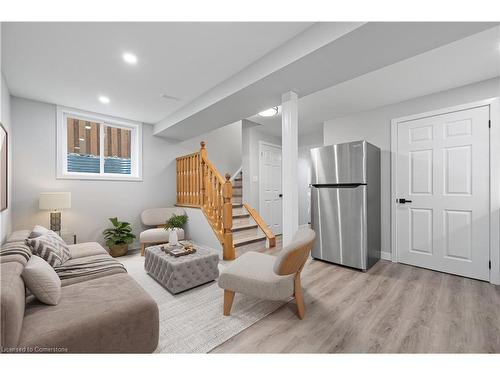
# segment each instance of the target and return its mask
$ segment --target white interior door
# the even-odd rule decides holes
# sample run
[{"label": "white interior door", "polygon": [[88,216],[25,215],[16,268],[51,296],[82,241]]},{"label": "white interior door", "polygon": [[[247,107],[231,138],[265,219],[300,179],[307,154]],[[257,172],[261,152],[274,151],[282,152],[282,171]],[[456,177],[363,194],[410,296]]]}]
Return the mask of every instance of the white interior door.
[{"label": "white interior door", "polygon": [[260,205],[259,209],[262,217],[275,235],[282,233],[282,170],[281,147],[264,143],[260,143],[260,183],[259,195]]},{"label": "white interior door", "polygon": [[397,124],[397,165],[396,198],[409,200],[405,203],[396,203],[396,238],[398,261],[409,264],[483,280],[489,280],[489,107],[485,106],[404,122]]}]

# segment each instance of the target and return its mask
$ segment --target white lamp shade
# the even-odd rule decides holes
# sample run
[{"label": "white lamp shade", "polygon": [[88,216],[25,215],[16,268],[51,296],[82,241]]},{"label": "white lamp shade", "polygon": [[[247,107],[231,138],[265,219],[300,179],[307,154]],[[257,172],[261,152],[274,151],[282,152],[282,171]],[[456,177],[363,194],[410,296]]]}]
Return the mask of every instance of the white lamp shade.
[{"label": "white lamp shade", "polygon": [[42,210],[51,210],[60,209],[71,208],[71,192],[46,192],[40,193],[39,200],[39,208]]}]

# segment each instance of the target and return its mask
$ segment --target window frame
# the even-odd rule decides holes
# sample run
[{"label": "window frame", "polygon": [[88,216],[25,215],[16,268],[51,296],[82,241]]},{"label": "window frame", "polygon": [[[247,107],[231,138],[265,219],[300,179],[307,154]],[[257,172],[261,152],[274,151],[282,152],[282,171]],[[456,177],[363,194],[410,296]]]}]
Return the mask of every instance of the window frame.
[{"label": "window frame", "polygon": [[[110,116],[65,107],[61,106],[57,106],[57,129],[56,133],[57,159],[56,165],[57,173],[56,179],[93,180],[130,181],[142,181],[142,124],[138,122],[126,120]],[[99,149],[100,163],[100,173],[76,172],[68,172],[67,167],[68,146],[67,145],[67,117],[81,120],[99,123],[99,129],[100,145]],[[104,173],[104,126],[118,128],[124,128],[131,131],[131,174]]]}]

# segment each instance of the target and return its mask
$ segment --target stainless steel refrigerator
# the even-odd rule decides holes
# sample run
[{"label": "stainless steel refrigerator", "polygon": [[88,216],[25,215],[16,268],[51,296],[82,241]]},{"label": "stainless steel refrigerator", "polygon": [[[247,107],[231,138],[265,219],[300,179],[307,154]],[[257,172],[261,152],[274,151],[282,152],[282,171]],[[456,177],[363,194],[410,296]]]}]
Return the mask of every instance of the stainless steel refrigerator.
[{"label": "stainless steel refrigerator", "polygon": [[364,270],[368,269],[380,259],[381,244],[380,221],[381,223],[380,206],[381,187],[380,182],[380,149],[365,141],[352,142],[311,149],[312,164],[311,193],[311,225],[317,235],[312,254],[313,258]]}]

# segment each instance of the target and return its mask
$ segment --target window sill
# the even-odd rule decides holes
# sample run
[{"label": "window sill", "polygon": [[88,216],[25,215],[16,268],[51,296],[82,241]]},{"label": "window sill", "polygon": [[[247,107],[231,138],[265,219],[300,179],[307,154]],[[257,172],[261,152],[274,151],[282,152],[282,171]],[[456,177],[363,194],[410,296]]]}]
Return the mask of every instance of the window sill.
[{"label": "window sill", "polygon": [[91,180],[98,181],[96,180],[107,181],[119,181],[138,182],[142,182],[144,178],[136,176],[121,176],[99,175],[94,176],[92,175],[86,175],[66,174],[61,175],[57,175],[56,179],[61,180]]}]

